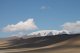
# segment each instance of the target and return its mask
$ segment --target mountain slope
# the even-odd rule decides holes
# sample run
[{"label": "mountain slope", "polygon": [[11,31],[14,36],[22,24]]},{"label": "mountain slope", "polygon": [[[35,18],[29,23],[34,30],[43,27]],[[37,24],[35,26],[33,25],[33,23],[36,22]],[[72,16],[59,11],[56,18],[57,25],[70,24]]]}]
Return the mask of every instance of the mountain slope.
[{"label": "mountain slope", "polygon": [[[33,37],[33,38],[23,39],[23,38],[20,38],[20,39],[14,39],[14,40],[11,40],[9,41],[10,46],[8,48],[34,48],[34,47],[44,47],[44,46],[47,46],[52,44],[55,44],[60,42],[62,42],[77,36],[79,36],[79,34],[70,34],[69,36],[68,34],[61,34],[61,35],[56,35],[56,36],[54,36],[52,35],[52,36],[41,36],[41,37]],[[10,46],[11,46],[11,47]]]},{"label": "mountain slope", "polygon": [[[35,48],[17,48],[17,47],[13,49],[13,48],[6,50],[8,49],[4,50],[0,50],[1,53],[80,53],[80,34],[76,34],[75,36],[71,38],[64,41],[59,42],[55,44],[52,44],[47,46]],[[77,36],[76,37],[76,35],[77,35]]]},{"label": "mountain slope", "polygon": [[[65,41],[61,42],[57,44],[56,45],[56,46],[52,45],[50,46],[45,47],[47,48],[42,48],[37,50],[27,51],[27,53],[32,53],[30,52],[37,53],[80,53],[80,35],[78,36]],[[26,52],[25,50],[24,53]]]},{"label": "mountain slope", "polygon": [[80,36],[75,36],[77,37],[74,37],[65,41],[55,44],[54,44],[44,47],[39,48],[26,51],[18,52],[13,52],[16,53],[80,53]]}]

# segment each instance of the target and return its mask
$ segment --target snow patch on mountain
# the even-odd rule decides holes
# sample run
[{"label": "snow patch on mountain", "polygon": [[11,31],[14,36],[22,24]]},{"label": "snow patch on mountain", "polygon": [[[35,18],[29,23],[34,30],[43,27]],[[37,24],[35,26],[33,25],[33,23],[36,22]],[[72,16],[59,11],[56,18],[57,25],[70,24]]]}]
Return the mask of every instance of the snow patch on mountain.
[{"label": "snow patch on mountain", "polygon": [[34,35],[45,36],[52,35],[65,34],[71,34],[66,30],[59,30],[61,31],[55,30],[43,30],[35,32],[34,32],[30,34],[27,35]]}]

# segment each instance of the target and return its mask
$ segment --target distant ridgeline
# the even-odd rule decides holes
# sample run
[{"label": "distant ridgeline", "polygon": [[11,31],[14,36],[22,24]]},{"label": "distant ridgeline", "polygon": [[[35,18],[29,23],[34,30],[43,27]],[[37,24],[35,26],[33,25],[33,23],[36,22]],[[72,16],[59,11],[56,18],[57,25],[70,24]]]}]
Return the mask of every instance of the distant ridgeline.
[{"label": "distant ridgeline", "polygon": [[[8,46],[11,46],[10,48],[16,48],[17,47],[17,48],[23,48],[26,47],[26,48],[29,48],[29,47],[43,47],[43,46],[51,45],[52,44],[58,43],[69,39],[74,38],[79,36],[80,37],[80,34],[58,34],[58,35],[48,35],[48,36],[40,36],[40,37],[34,37],[35,35],[33,35],[33,37],[30,37],[25,39],[21,37],[19,38],[8,40],[9,41],[9,45]],[[9,47],[8,48],[9,48]]]}]

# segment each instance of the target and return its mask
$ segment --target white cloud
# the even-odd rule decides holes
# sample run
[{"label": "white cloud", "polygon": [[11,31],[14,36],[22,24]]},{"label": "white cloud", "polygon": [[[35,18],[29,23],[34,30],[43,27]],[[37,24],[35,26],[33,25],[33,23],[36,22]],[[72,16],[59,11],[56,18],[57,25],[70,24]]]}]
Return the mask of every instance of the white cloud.
[{"label": "white cloud", "polygon": [[44,10],[49,8],[46,6],[41,6],[41,8],[40,9]]},{"label": "white cloud", "polygon": [[29,30],[37,29],[38,28],[35,24],[33,19],[31,19],[33,18],[29,19],[23,22],[24,21],[21,21],[16,24],[7,25],[7,26],[3,28],[3,31],[8,32],[18,31]]},{"label": "white cloud", "polygon": [[62,28],[71,32],[73,32],[77,33],[75,32],[80,33],[80,21],[75,21],[77,22],[71,23],[72,22],[64,23],[62,26],[64,27]]}]

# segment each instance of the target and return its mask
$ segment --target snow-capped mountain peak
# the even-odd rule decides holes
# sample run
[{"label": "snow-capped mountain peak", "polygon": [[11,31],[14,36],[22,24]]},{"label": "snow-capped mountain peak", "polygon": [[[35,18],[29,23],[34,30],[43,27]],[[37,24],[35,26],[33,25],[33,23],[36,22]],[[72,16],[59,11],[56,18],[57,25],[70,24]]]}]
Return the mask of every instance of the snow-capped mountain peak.
[{"label": "snow-capped mountain peak", "polygon": [[64,34],[68,34],[70,33],[66,30],[60,30],[62,31],[54,30],[43,30],[35,32],[34,32],[28,35],[37,35],[42,36],[53,35]]}]

